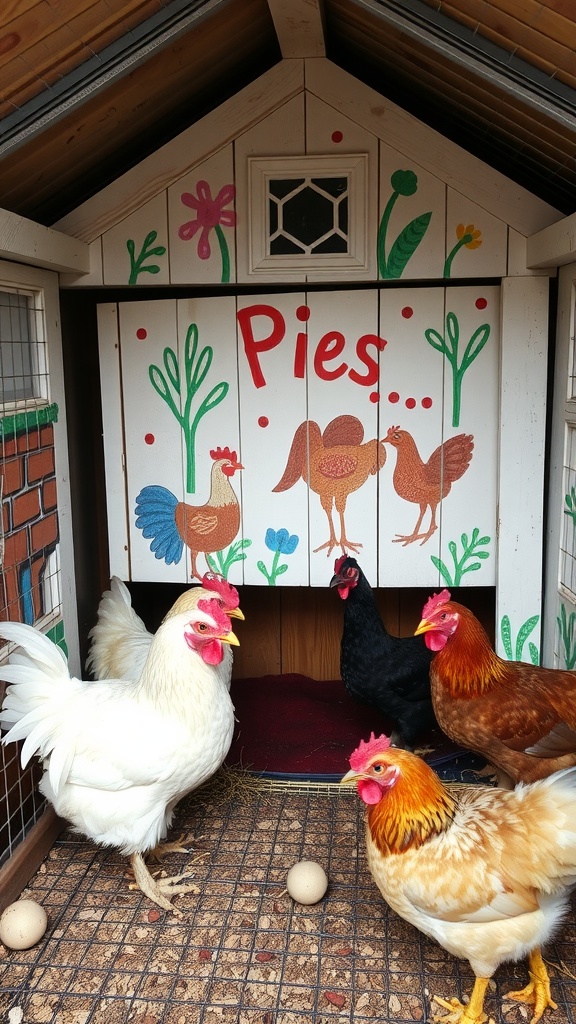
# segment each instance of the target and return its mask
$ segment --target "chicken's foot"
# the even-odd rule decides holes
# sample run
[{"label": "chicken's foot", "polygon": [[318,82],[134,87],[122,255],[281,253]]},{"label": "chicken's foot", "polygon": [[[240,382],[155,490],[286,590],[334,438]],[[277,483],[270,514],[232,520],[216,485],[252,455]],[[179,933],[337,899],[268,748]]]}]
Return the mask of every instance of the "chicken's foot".
[{"label": "chicken's foot", "polygon": [[186,854],[191,853],[189,849],[181,844],[185,842],[191,842],[193,838],[191,834],[182,833],[178,840],[165,843],[161,843],[151,850],[148,857],[160,862],[165,856],[171,853],[181,853]]},{"label": "chicken's foot", "polygon": [[529,971],[530,981],[524,989],[507,993],[506,998],[521,1002],[534,1003],[534,1013],[529,1024],[535,1024],[541,1017],[546,1008],[557,1009],[557,1005],[551,998],[550,979],[539,948],[530,952],[529,963]]},{"label": "chicken's foot", "polygon": [[447,1024],[483,1024],[489,1019],[483,1009],[484,998],[489,982],[489,978],[476,977],[474,987],[467,1005],[455,998],[449,1001],[434,995],[432,1000],[451,1012],[444,1015],[435,1015],[433,1020]]},{"label": "chicken's foot", "polygon": [[197,887],[192,884],[180,884],[187,875],[183,873],[175,876],[154,878],[148,869],[141,853],[133,853],[130,858],[130,863],[135,876],[136,886],[151,900],[163,909],[168,910],[178,916],[182,916],[182,912],[169,901],[168,897],[193,891],[197,891]]}]

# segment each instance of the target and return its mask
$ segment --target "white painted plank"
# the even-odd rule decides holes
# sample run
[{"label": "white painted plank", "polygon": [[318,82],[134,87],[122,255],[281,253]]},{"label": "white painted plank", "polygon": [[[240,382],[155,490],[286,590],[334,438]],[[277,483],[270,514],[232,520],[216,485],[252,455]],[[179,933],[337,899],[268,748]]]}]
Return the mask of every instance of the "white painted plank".
[{"label": "white painted plank", "polygon": [[571,214],[536,232],[527,238],[526,246],[527,264],[529,268],[555,267],[571,263],[576,257],[576,214]]},{"label": "white painted plank", "polygon": [[[431,555],[440,556],[440,536],[438,530],[428,539],[407,540],[415,535],[420,506],[411,497],[411,478],[422,472],[422,466],[442,440],[444,369],[442,358],[426,341],[425,329],[438,324],[441,328],[444,314],[444,289],[387,289],[380,293],[380,333],[387,343],[381,359],[379,437],[386,440],[387,462],[379,477],[379,548],[378,585],[383,587],[406,586],[434,586],[439,578],[431,560]],[[421,525],[425,534],[430,522],[430,511],[428,507]],[[395,427],[402,431],[398,444],[393,444]],[[397,465],[401,475],[408,474],[402,482],[394,479]]]},{"label": "white painted plank", "polygon": [[[170,250],[170,276],[172,284],[209,284],[234,282],[236,277],[235,256],[235,239],[236,227],[233,147],[231,144],[203,163],[168,189],[169,242]],[[215,202],[220,197],[219,206],[221,222],[216,228],[206,230],[197,228],[207,203]]]},{"label": "white painted plank", "polygon": [[[382,142],[380,146],[380,184],[377,216],[379,263],[378,275],[383,279],[422,279],[441,278],[443,274],[444,254],[446,234],[446,186],[442,181]],[[394,258],[395,242],[406,237],[405,232],[411,240],[412,252],[404,267]],[[400,248],[404,253],[407,247],[404,243]]]},{"label": "white painted plank", "polygon": [[[374,215],[378,200],[378,140],[363,128],[308,92],[306,98],[306,155],[324,154],[338,156],[342,154],[367,154],[367,179],[365,195],[365,208],[357,226],[364,235],[368,259],[366,269],[358,270],[351,268],[344,273],[347,280],[374,280],[376,276],[376,234],[377,228]],[[325,271],[307,272],[307,281],[334,281],[335,273],[332,268]]]},{"label": "white painted plank", "polygon": [[[548,320],[548,282],[546,278],[505,278],[502,285],[501,371],[499,473],[499,534],[496,624],[499,653],[504,654],[501,638],[501,623],[504,615],[509,616],[513,638],[530,616],[541,615],[544,469]],[[539,647],[540,622],[530,638]]]},{"label": "white painted plank", "polygon": [[168,284],[170,280],[168,245],[168,228],[166,194],[161,193],[102,235],[104,281],[105,285],[146,286]]},{"label": "white painted plank", "polygon": [[103,441],[108,531],[109,561],[109,575],[115,575],[124,580],[130,579],[129,541],[127,525],[125,462],[120,363],[120,348],[118,318],[118,307],[115,302],[97,305],[97,315],[103,430]]},{"label": "white painted plank", "polygon": [[378,406],[376,401],[379,363],[378,296],[376,290],[339,292],[324,291],[307,293],[306,306],[310,313],[308,323],[308,403],[307,418],[318,425],[321,436],[316,438],[317,448],[310,444],[310,486],[308,499],[310,520],[310,581],[312,585],[327,587],[333,573],[335,559],[345,552],[356,556],[370,578],[374,578],[377,561],[377,490],[379,481],[378,462],[386,457],[378,443]]},{"label": "white painted plank", "polygon": [[325,46],[322,16],[319,0],[268,0],[268,4],[283,58],[300,57],[319,57],[325,55]]},{"label": "white painted plank", "polygon": [[446,288],[445,319],[451,314],[451,323],[457,325],[458,339],[455,367],[463,369],[465,352],[469,351],[471,360],[458,384],[448,359],[437,354],[445,362],[443,440],[460,437],[455,454],[466,451],[468,435],[473,438],[472,457],[465,472],[454,481],[440,508],[440,557],[448,577],[440,580],[442,586],[493,586],[496,582],[497,560],[496,513],[497,503],[498,427],[499,420],[500,292],[499,287]]},{"label": "white painted plank", "polygon": [[163,146],[59,221],[55,226],[76,238],[89,242],[171,185],[197,165],[254,125],[303,89],[303,68],[301,60],[285,60],[275,66],[168,143]]},{"label": "white painted plank", "polygon": [[[307,486],[298,470],[281,492],[274,490],[283,478],[293,438],[298,428],[306,419],[305,351],[306,321],[299,319],[298,313],[305,305],[304,293],[242,296],[238,300],[238,352],[240,396],[241,450],[244,469],[242,477],[243,536],[251,541],[244,567],[244,582],[254,585],[296,586],[309,584],[308,547],[309,530]],[[283,530],[291,537],[298,538],[294,550],[276,555],[274,546],[283,547],[278,532]],[[287,567],[279,576],[272,573],[275,560],[277,565]],[[266,539],[268,530],[273,531],[267,546]],[[257,567],[261,562],[266,572]]]},{"label": "white painted plank", "polygon": [[528,239],[510,227],[508,230],[508,259],[507,272],[506,276],[548,276],[553,277],[556,273],[556,266],[537,268],[539,267],[529,268],[527,264],[528,257],[527,252],[527,247]]},{"label": "white painted plank", "polygon": [[29,265],[55,271],[87,274],[90,270],[90,256],[88,246],[70,233],[65,233],[40,224],[7,210],[0,209],[0,259],[13,260]]},{"label": "white painted plank", "polygon": [[[255,196],[251,197],[249,174],[249,157],[263,154],[267,156],[300,155],[304,152],[305,140],[304,93],[301,92],[237,138],[234,148],[237,201],[238,229],[236,235],[237,278],[239,283],[278,282],[278,272],[252,271],[249,250],[252,233],[259,230],[261,225],[266,222],[265,200],[263,196],[257,205]],[[295,283],[305,280],[305,272],[289,273],[289,280]]]},{"label": "white painted plank", "polygon": [[[443,275],[448,278],[501,277],[507,273],[507,226],[502,219],[498,219],[467,196],[448,187],[447,193],[446,224],[446,265]],[[471,230],[462,233],[462,228]],[[471,236],[471,241],[464,240]]]},{"label": "white painted plank", "polygon": [[409,114],[326,59],[306,59],[306,88],[387,143],[408,159],[415,162],[456,190],[471,197],[482,208],[512,226],[525,235],[530,235],[559,219],[559,212],[507,178]]}]

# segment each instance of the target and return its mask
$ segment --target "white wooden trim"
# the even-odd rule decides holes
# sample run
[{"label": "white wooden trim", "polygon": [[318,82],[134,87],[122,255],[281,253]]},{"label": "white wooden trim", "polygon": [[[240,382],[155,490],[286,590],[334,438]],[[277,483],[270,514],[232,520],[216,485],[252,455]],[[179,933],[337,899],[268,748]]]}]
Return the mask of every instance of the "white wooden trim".
[{"label": "white wooden trim", "polygon": [[[497,650],[504,657],[500,634],[501,615],[510,615],[513,637],[529,617],[541,613],[542,591],[543,513],[547,367],[548,313],[548,277],[511,277],[502,280],[501,335],[501,379],[499,453],[498,559],[496,616]],[[541,632],[538,628],[529,639],[539,646]]]},{"label": "white wooden trim", "polygon": [[73,272],[77,274],[87,274],[90,269],[90,256],[88,246],[77,238],[37,223],[6,210],[0,208],[0,259],[15,260],[27,265],[35,266],[55,271]]},{"label": "white wooden trim", "polygon": [[573,413],[567,399],[567,391],[570,366],[571,335],[573,324],[573,285],[576,280],[576,262],[561,268],[558,277],[558,311],[555,348],[555,366],[549,462],[546,550],[545,598],[544,607],[544,639],[543,644],[544,664],[551,667],[555,664],[554,653],[557,630],[556,617],[558,612],[559,568],[559,555],[561,546],[564,491],[564,455],[567,418]]},{"label": "white wooden trim", "polygon": [[305,59],[305,83],[308,90],[358,123],[409,159],[430,172],[456,190],[470,197],[477,204],[524,235],[532,234],[559,219],[559,212],[397,106],[376,91],[366,86],[326,58]]},{"label": "white wooden trim", "polygon": [[257,123],[303,89],[303,66],[301,60],[284,60],[187,129],[175,139],[170,141],[66,216],[55,225],[60,229],[89,243],[150,200],[209,157]]},{"label": "white wooden trim", "polygon": [[282,53],[283,58],[325,56],[325,43],[322,16],[318,0],[267,0]]},{"label": "white wooden trim", "polygon": [[127,510],[126,479],[119,344],[118,307],[116,303],[97,305],[97,316],[103,421],[105,425],[103,437],[110,560],[109,573],[125,580],[130,579],[129,546],[128,524],[126,518]]},{"label": "white wooden trim", "polygon": [[3,284],[40,291],[43,295],[50,384],[50,401],[58,405],[58,419],[53,423],[56,479],[58,507],[61,605],[71,673],[78,675],[80,671],[78,620],[75,579],[74,551],[67,433],[58,283],[57,275],[43,270],[18,264],[2,263],[0,267],[0,280]]},{"label": "white wooden trim", "polygon": [[567,264],[576,259],[576,214],[572,214],[541,230],[527,238],[527,264],[531,269],[549,267],[555,267]]}]

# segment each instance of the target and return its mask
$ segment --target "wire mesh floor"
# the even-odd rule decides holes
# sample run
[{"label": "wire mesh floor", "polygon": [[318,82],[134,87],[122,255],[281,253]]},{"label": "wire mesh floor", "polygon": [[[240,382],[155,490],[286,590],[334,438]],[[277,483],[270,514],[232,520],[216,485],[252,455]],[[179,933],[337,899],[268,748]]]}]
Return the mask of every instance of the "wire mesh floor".
[{"label": "wire mesh floor", "polygon": [[[432,1013],[431,994],[463,997],[471,992],[473,977],[467,961],[458,961],[398,918],[384,904],[370,876],[364,855],[364,810],[355,792],[330,786],[236,786],[218,777],[180,805],[170,839],[185,831],[195,836],[191,854],[171,854],[164,863],[170,875],[189,866],[197,891],[175,898],[184,916],[180,919],[155,907],[138,891],[128,890],[127,862],[115,852],[98,849],[65,831],[23,894],[43,904],[50,918],[45,938],[28,951],[0,950],[0,1022],[10,1024],[300,1024],[427,1021]],[[575,903],[556,941],[544,949],[558,1010],[545,1012],[543,1023],[576,1022],[576,920]],[[502,1000],[503,994],[527,983],[527,965],[523,962],[500,967],[485,1007],[497,1023],[524,1024],[532,1014],[526,1006]],[[326,897],[315,906],[296,905],[284,891],[287,871],[300,858],[319,861],[331,880]]]}]

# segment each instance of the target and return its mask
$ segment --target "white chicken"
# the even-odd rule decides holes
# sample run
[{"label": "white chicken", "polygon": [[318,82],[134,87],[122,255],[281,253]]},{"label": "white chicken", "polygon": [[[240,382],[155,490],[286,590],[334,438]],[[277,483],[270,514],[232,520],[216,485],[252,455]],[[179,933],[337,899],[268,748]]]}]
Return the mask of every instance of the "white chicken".
[{"label": "white chicken", "polygon": [[0,668],[0,678],[9,683],[0,714],[0,725],[9,730],[3,738],[4,745],[24,738],[21,759],[24,767],[35,753],[42,759],[44,771],[39,788],[61,817],[98,845],[116,847],[129,858],[138,887],[160,907],[181,914],[168,898],[193,887],[181,882],[183,875],[153,879],[143,859],[148,852],[161,853],[160,840],[165,837],[177,802],[208,779],[222,765],[232,741],[235,711],[220,671],[224,646],[239,643],[217,599],[205,596],[194,611],[171,614],[163,621],[151,642],[145,665],[139,680],[107,680],[88,682],[70,676],[63,651],[37,629],[20,623],[0,623],[0,637],[20,647]]},{"label": "white chicken", "polygon": [[[130,591],[118,577],[112,576],[110,589],[104,592],[99,604],[96,623],[88,635],[91,641],[85,669],[96,679],[138,679],[143,670],[153,637],[132,605]],[[223,611],[229,616],[244,620],[244,616],[239,607],[239,592],[221,575],[209,571],[202,577],[202,583],[187,590],[178,597],[165,617],[195,609],[199,599],[209,597],[218,601]],[[219,670],[223,680],[230,689],[233,660],[232,645],[226,645]]]}]

